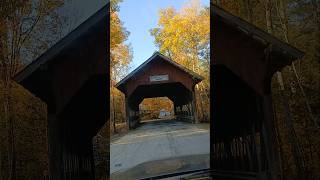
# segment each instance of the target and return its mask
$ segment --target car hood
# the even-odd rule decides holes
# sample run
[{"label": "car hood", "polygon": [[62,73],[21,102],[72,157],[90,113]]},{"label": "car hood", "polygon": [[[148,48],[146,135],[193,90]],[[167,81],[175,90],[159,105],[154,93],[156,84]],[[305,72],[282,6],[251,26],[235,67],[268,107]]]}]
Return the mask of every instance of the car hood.
[{"label": "car hood", "polygon": [[111,174],[111,179],[123,180],[128,179],[141,179],[157,177],[161,177],[161,176],[165,177],[169,175],[175,176],[175,174],[180,175],[182,174],[195,172],[210,168],[210,154],[202,154],[200,155],[190,155],[164,159],[151,161],[140,164],[134,167],[120,172],[116,172]]}]

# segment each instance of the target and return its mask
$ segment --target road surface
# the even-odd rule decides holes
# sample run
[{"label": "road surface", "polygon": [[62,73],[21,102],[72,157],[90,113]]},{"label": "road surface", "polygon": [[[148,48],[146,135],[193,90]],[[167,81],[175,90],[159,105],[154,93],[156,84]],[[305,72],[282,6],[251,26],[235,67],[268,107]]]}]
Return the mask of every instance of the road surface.
[{"label": "road surface", "polygon": [[134,179],[167,173],[181,171],[205,168],[209,168],[209,155],[210,151],[209,138],[209,124],[193,124],[184,122],[169,120],[155,121],[144,123],[139,127],[130,131],[126,134],[119,137],[114,137],[111,139],[110,150],[110,169],[111,179]]}]

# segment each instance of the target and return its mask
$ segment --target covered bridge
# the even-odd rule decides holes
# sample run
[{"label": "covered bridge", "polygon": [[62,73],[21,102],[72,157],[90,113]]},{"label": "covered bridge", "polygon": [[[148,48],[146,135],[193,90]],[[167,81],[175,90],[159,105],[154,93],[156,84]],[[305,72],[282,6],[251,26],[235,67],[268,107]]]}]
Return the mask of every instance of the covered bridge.
[{"label": "covered bridge", "polygon": [[[126,118],[130,128],[135,127],[139,122],[139,105],[145,98],[162,97],[168,97],[174,104],[174,111],[177,118],[184,119],[194,122],[198,121],[197,120],[195,104],[195,85],[203,80],[203,77],[189,70],[181,65],[158,52],[155,52],[152,56],[118,83],[115,85],[119,90],[125,94],[126,110]],[[188,107],[186,112],[181,111],[183,106]]]},{"label": "covered bridge", "polygon": [[[211,46],[212,98],[211,135],[210,139],[211,149],[211,168],[216,176],[222,175],[234,177],[243,175],[248,177],[266,179],[280,179],[280,165],[274,120],[271,93],[271,79],[275,72],[303,56],[302,52],[243,20],[211,4]],[[47,103],[48,107],[48,134],[50,175],[52,179],[94,179],[94,173],[92,149],[92,138],[107,120],[109,116],[108,103],[108,68],[106,60],[109,56],[108,33],[109,29],[106,24],[109,20],[108,7],[104,7],[20,72],[14,79],[20,84]],[[202,77],[182,67],[159,53],[155,53],[151,58],[117,84],[117,88],[126,95],[127,118],[131,128],[138,122],[136,115],[138,105],[144,98],[166,96],[174,102],[176,108],[191,103],[192,110],[190,116],[196,121],[194,90],[195,85],[201,81]]]},{"label": "covered bridge", "polygon": [[106,24],[109,20],[108,6],[105,6],[80,25],[16,75],[15,80],[25,88],[45,102],[47,104],[48,122],[48,133],[49,157],[50,179],[54,180],[77,179],[94,179],[94,169],[92,139],[107,121],[109,116],[108,103],[108,96],[109,92],[108,83],[108,67],[107,63],[109,43],[107,38],[109,29]]},{"label": "covered bridge", "polygon": [[211,64],[212,80],[211,85],[212,106],[211,132],[211,168],[216,176],[233,177],[245,177],[255,179],[280,179],[280,162],[276,135],[274,115],[271,94],[271,79],[275,72],[280,71],[284,67],[291,64],[293,61],[302,57],[304,53],[286,43],[283,42],[262,30],[216,6],[211,3],[211,23],[210,23],[212,34],[211,43],[212,41],[211,50],[212,55]]}]

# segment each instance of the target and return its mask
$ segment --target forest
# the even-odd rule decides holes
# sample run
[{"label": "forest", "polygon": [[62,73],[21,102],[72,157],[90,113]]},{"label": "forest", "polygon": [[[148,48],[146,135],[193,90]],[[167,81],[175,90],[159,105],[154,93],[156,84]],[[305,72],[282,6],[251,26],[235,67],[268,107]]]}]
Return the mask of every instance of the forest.
[{"label": "forest", "polygon": [[[320,74],[320,1],[316,0],[214,0],[210,3],[215,4],[286,42],[305,52],[305,56],[274,75],[272,82],[272,92],[276,121],[277,139],[280,145],[278,149],[281,159],[282,179],[319,179],[320,171]],[[15,74],[46,50],[59,39],[72,30],[76,22],[60,15],[58,10],[69,0],[41,1],[2,0],[0,4],[0,140],[0,179],[43,179],[48,177],[47,105],[12,80]],[[214,52],[210,54],[210,37],[210,33],[214,33],[214,29],[210,29],[210,7],[201,7],[198,1],[190,1],[180,11],[170,7],[159,10],[159,17],[158,26],[150,29],[150,33],[154,38],[155,43],[161,52],[175,61],[205,77],[204,81],[197,85],[196,91],[198,115],[202,122],[210,122],[210,61],[214,60]],[[125,42],[130,35],[121,21],[118,14],[121,10],[119,4],[123,0],[111,0],[110,9],[110,50],[110,83],[110,121],[101,130],[94,140],[95,148],[99,155],[105,157],[102,161],[108,158],[108,141],[109,133],[114,134],[126,128],[121,126],[125,121],[124,95],[114,87],[130,70],[133,53],[130,45]],[[106,165],[102,163],[96,178],[102,179],[105,174]],[[155,101],[146,101],[145,106],[151,108]],[[164,107],[168,106],[168,101],[163,101],[159,106]]]},{"label": "forest", "polygon": [[[23,68],[35,58],[41,54],[49,47],[54,44],[56,39],[60,39],[63,33],[62,23],[66,23],[69,28],[66,18],[58,15],[57,9],[64,4],[64,0],[50,1],[39,1],[35,2],[30,0],[26,1],[11,0],[9,1],[0,1],[0,100],[0,180],[21,179],[42,179],[48,177],[48,167],[47,116],[47,111],[46,104],[19,85],[12,80],[15,74]],[[40,34],[41,31],[46,33]]]}]

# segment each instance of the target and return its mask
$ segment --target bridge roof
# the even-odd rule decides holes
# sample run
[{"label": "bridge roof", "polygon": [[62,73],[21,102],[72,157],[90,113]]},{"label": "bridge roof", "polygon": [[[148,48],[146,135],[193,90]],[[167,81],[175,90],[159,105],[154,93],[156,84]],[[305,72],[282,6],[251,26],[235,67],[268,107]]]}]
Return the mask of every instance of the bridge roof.
[{"label": "bridge roof", "polygon": [[227,67],[229,69],[243,81],[247,83],[252,88],[261,95],[270,93],[271,88],[269,82],[275,72],[279,71],[286,66],[290,65],[295,60],[303,57],[304,53],[291,45],[282,41],[271,34],[242,19],[211,3],[211,21],[210,25],[213,35],[211,41],[212,41],[211,48],[214,49],[214,55],[211,56],[211,65],[215,66],[220,65]]},{"label": "bridge roof", "polygon": [[186,73],[187,75],[191,76],[196,83],[197,83],[203,80],[205,78],[200,75],[186,68],[180,64],[174,61],[157,51],[155,52],[154,52],[152,56],[143,63],[119,82],[115,85],[117,88],[121,90],[123,85],[136,74],[144,68],[150,63],[153,61],[154,61],[159,57],[170,64]]},{"label": "bridge roof", "polygon": [[77,53],[74,49],[75,45],[75,42],[81,40],[81,41],[85,40],[86,36],[86,35],[94,33],[97,29],[97,28],[101,28],[101,23],[107,17],[108,13],[108,9],[107,5],[106,5],[85,21],[59,41],[46,51],[35,60],[26,67],[19,72],[18,72],[14,78],[15,81],[20,82],[30,76],[37,70],[42,66],[49,63],[49,61],[54,60],[58,60],[54,58],[64,53],[68,53],[65,51],[70,50],[70,49],[74,51],[71,51]]},{"label": "bridge roof", "polygon": [[108,45],[108,37],[109,29],[106,23],[109,19],[108,4],[107,4],[69,33],[18,73],[13,79],[32,93],[47,103],[50,112],[59,112],[62,110],[87,82],[90,78],[96,75],[103,75],[107,77],[109,68],[107,66],[108,51],[105,50]]},{"label": "bridge roof", "polygon": [[291,45],[283,41],[282,41],[270,34],[250,23],[236,16],[217,6],[212,3],[211,4],[212,8],[211,10],[212,18],[221,20],[225,23],[241,31],[249,36],[250,36],[255,40],[265,45],[272,45],[272,50],[277,51],[289,58],[298,59],[303,57],[304,56],[304,52],[303,52]]}]

